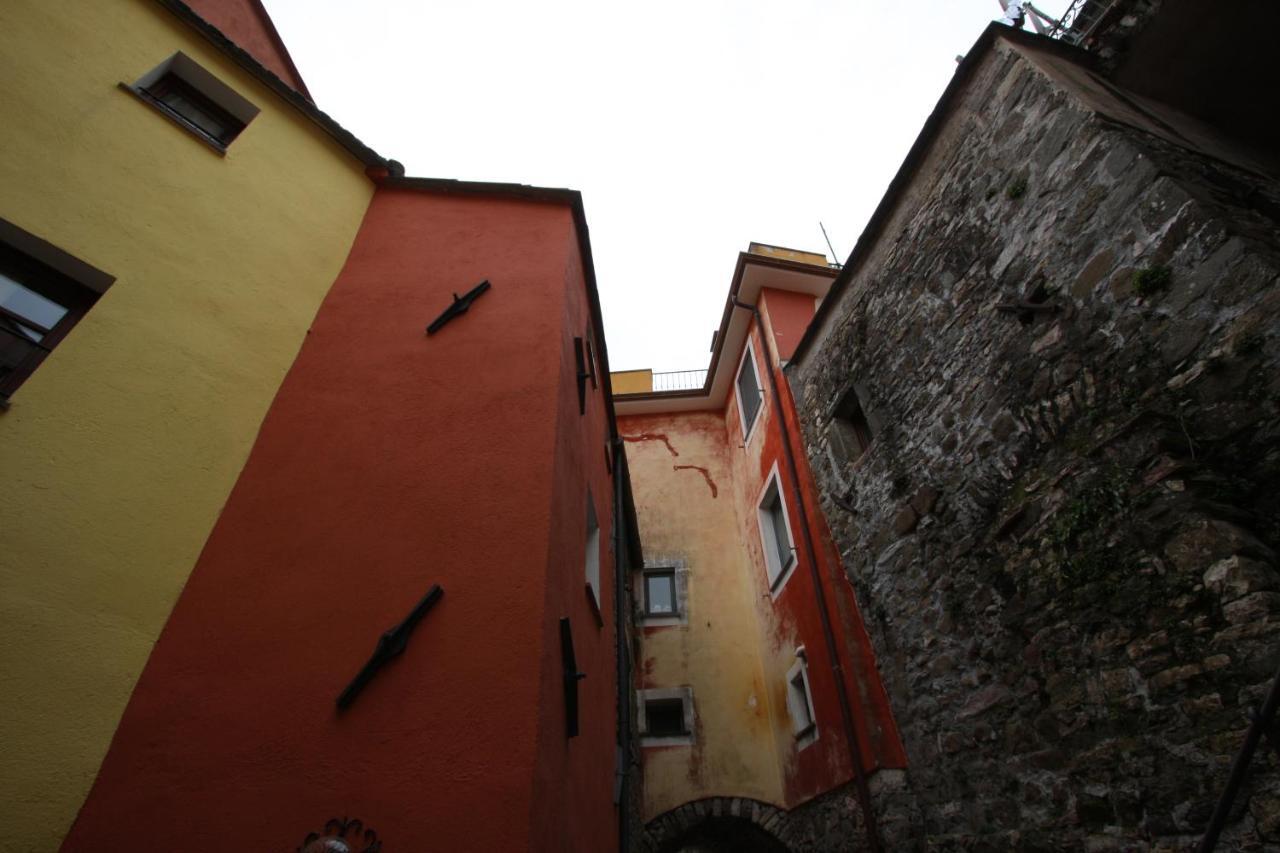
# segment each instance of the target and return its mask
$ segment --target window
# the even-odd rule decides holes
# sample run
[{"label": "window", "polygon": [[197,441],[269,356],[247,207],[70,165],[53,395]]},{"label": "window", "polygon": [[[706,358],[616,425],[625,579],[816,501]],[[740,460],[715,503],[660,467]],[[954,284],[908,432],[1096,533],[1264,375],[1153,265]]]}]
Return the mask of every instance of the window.
[{"label": "window", "polygon": [[589,331],[585,344],[587,366],[589,373],[591,382],[593,389],[598,387],[596,360],[594,350],[592,343],[592,335]]},{"label": "window", "polygon": [[665,746],[691,744],[694,738],[694,715],[692,689],[687,687],[641,690],[637,692],[638,706],[638,724],[642,746]]},{"label": "window", "polygon": [[644,594],[645,614],[649,616],[672,616],[677,614],[676,574],[674,569],[644,570]]},{"label": "window", "polygon": [[688,734],[684,719],[684,702],[679,699],[666,699],[664,700],[651,700],[646,703],[645,709],[647,724],[647,734],[654,737],[667,737],[682,736]]},{"label": "window", "polygon": [[594,500],[588,491],[587,510],[587,524],[585,566],[585,576],[587,588],[598,617],[601,603],[600,590],[600,532],[594,506]]},{"label": "window", "polygon": [[851,386],[838,401],[832,410],[828,432],[828,442],[833,458],[840,463],[851,463],[860,458],[870,445],[872,440],[872,431],[855,388]]},{"label": "window", "polygon": [[751,433],[762,404],[762,394],[755,362],[753,347],[748,339],[736,379],[737,400],[745,442]]},{"label": "window", "polygon": [[84,315],[113,279],[10,224],[0,220],[0,407],[7,406],[8,399]]},{"label": "window", "polygon": [[786,572],[794,566],[796,559],[794,544],[777,468],[775,463],[758,506],[758,517],[770,588],[776,591],[785,579]]},{"label": "window", "polygon": [[179,52],[130,86],[125,87],[177,124],[221,152],[227,147],[259,112],[256,107],[184,54]]},{"label": "window", "polygon": [[797,662],[787,674],[787,705],[792,724],[793,735],[800,743],[801,748],[816,740],[816,718],[814,713],[811,693],[807,676],[807,663],[802,647],[797,652]]}]

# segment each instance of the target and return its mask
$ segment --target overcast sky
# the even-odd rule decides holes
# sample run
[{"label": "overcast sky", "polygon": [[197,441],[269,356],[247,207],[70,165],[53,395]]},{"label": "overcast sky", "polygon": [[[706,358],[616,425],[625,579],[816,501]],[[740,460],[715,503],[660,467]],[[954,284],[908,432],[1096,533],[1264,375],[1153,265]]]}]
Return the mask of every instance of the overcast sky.
[{"label": "overcast sky", "polygon": [[[997,0],[658,0],[642,4],[588,0],[264,0],[317,104],[383,155],[403,162],[409,175],[575,188],[584,194],[612,369],[680,370],[705,367],[738,253],[752,240],[829,254],[818,223],[825,223],[839,262],[847,255],[963,55],[988,23],[1002,14]],[[1059,15],[1069,0],[1044,0],[1038,7]]]}]

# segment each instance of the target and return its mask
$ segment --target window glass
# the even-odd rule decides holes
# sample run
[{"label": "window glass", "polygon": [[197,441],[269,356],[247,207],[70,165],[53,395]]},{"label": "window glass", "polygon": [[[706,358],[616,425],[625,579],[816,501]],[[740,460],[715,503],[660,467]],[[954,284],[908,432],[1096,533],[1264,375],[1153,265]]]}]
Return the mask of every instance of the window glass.
[{"label": "window glass", "polygon": [[800,733],[814,724],[813,714],[809,703],[808,692],[806,687],[804,670],[799,670],[790,680],[790,689],[791,709],[795,730]]},{"label": "window glass", "polygon": [[598,609],[601,605],[600,590],[600,533],[592,496],[588,491],[587,500],[587,525],[585,567],[585,579]]},{"label": "window glass", "polygon": [[37,343],[43,338],[43,333],[53,328],[67,313],[67,308],[33,291],[5,274],[0,273],[0,306],[5,324]]},{"label": "window glass", "polygon": [[97,298],[97,293],[5,243],[0,243],[0,408],[7,406],[9,398],[83,315]]},{"label": "window glass", "polygon": [[649,614],[672,614],[676,613],[675,600],[675,582],[674,573],[668,572],[646,574],[645,579],[646,587],[645,591],[647,610]]},{"label": "window glass", "polygon": [[678,736],[688,734],[684,721],[684,702],[679,699],[664,699],[660,700],[648,700],[645,704],[646,734],[651,737]]},{"label": "window glass", "polygon": [[750,431],[761,405],[761,396],[759,383],[755,368],[753,355],[749,347],[737,377],[737,392],[743,420],[743,427],[744,435]]},{"label": "window glass", "polygon": [[775,486],[772,502],[768,510],[773,526],[779,566],[785,568],[789,563],[792,555],[790,538],[787,527],[783,505]]}]

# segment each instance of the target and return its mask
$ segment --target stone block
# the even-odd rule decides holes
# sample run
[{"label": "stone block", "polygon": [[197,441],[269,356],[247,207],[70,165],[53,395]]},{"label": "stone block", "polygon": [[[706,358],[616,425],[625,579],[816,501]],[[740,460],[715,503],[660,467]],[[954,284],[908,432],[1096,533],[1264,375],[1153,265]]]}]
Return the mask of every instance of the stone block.
[{"label": "stone block", "polygon": [[1273,621],[1273,617],[1280,613],[1280,593],[1274,592],[1257,592],[1242,597],[1223,606],[1223,614],[1227,621],[1235,625],[1249,623]]},{"label": "stone block", "polygon": [[1220,596],[1224,602],[1231,602],[1255,592],[1276,590],[1280,585],[1280,574],[1271,566],[1262,562],[1238,555],[1233,556],[1210,565],[1203,575],[1203,582],[1207,588]]}]

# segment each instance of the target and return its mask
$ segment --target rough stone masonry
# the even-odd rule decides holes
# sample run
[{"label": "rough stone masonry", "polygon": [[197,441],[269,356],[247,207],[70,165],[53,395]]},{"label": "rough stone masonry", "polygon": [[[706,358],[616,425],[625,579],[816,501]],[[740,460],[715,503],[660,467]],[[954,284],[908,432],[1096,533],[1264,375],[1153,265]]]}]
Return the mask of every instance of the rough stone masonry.
[{"label": "rough stone masonry", "polygon": [[[807,454],[875,648],[910,763],[905,783],[878,787],[880,831],[889,850],[1183,850],[1194,848],[1224,787],[1228,768],[1280,662],[1280,498],[1280,337],[1280,191],[1213,135],[1109,86],[1061,53],[1034,48],[1027,39],[999,36],[968,75],[878,234],[856,261],[787,374],[800,408]],[[1280,778],[1276,756],[1263,748],[1234,807],[1221,850],[1280,850]],[[854,461],[837,462],[827,439],[835,402],[854,387],[873,433],[870,448]]]}]

